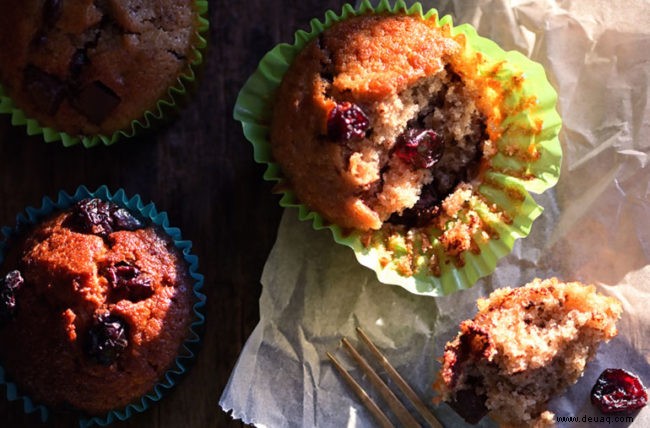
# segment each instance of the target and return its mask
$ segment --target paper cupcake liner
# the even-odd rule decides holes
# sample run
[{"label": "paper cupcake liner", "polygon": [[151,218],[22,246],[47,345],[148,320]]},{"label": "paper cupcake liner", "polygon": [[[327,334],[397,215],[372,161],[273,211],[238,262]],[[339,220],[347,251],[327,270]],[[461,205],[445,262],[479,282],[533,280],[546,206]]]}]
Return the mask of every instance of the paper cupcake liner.
[{"label": "paper cupcake liner", "polygon": [[64,147],[74,146],[81,143],[86,148],[93,147],[100,144],[111,145],[124,138],[131,138],[158,125],[163,124],[168,114],[180,108],[179,103],[188,96],[191,89],[196,81],[196,71],[203,61],[203,52],[207,45],[206,37],[209,24],[207,16],[208,6],[208,0],[195,0],[195,6],[198,17],[194,36],[195,40],[190,55],[191,59],[186,68],[179,76],[176,81],[156,103],[152,109],[144,112],[141,118],[132,121],[126,129],[117,130],[110,135],[99,135],[79,136],[59,131],[51,127],[41,126],[37,120],[27,116],[25,112],[16,105],[0,83],[0,113],[11,114],[11,124],[15,126],[25,126],[28,136],[41,135],[46,143],[60,141]]},{"label": "paper cupcake liner", "polygon": [[[234,108],[234,118],[242,123],[244,136],[253,144],[255,161],[267,165],[263,179],[282,183],[284,179],[280,166],[273,159],[268,137],[274,93],[294,58],[306,44],[335,23],[353,16],[372,13],[405,13],[433,20],[437,26],[449,28],[451,36],[465,44],[465,57],[476,63],[479,76],[495,84],[494,98],[499,101],[494,122],[488,125],[489,132],[495,135],[497,151],[481,177],[477,195],[482,201],[473,208],[491,230],[492,238],[488,240],[477,240],[477,250],[463,252],[461,266],[440,252],[440,243],[434,235],[432,242],[434,250],[439,257],[439,272],[435,274],[423,271],[407,276],[401,274],[395,266],[382,260],[386,253],[397,254],[400,248],[388,248],[387,244],[363,245],[369,239],[360,232],[345,230],[324,220],[322,216],[299,202],[288,186],[277,186],[282,194],[280,206],[295,207],[301,220],[311,221],[315,229],[330,229],[335,241],[351,248],[361,264],[375,271],[379,280],[384,283],[398,285],[415,294],[434,296],[444,295],[470,287],[480,278],[493,273],[499,259],[511,252],[516,239],[527,236],[534,221],[543,211],[528,192],[541,193],[555,185],[559,177],[562,153],[558,135],[562,122],[555,109],[557,94],[547,79],[543,67],[517,52],[506,52],[491,40],[479,36],[471,25],[465,24],[454,27],[450,15],[439,19],[435,8],[424,12],[419,2],[409,7],[401,0],[392,5],[388,0],[382,0],[376,7],[366,0],[356,8],[346,3],[339,14],[328,10],[323,21],[312,19],[310,31],[296,31],[293,44],[279,44],[265,55],[240,92]],[[491,214],[494,205],[506,213],[509,221],[497,221]],[[381,241],[380,230],[370,237],[372,241]]]},{"label": "paper cupcake liner", "polygon": [[[129,199],[122,188],[113,194],[104,185],[91,192],[85,186],[81,186],[71,195],[61,190],[55,200],[44,196],[40,208],[28,207],[16,217],[16,225],[12,227],[3,227],[0,231],[0,264],[2,264],[8,241],[14,236],[26,228],[38,223],[56,211],[64,210],[79,201],[88,198],[97,198],[112,202],[133,212],[161,227],[172,240],[177,249],[181,251],[188,266],[190,276],[194,280],[193,291],[196,301],[193,306],[193,321],[187,338],[181,347],[173,365],[155,385],[152,390],[138,400],[120,409],[113,410],[101,416],[79,415],[79,427],[87,427],[95,425],[106,426],[118,420],[126,420],[134,414],[144,412],[154,403],[160,400],[176,383],[184,374],[194,360],[201,342],[201,335],[205,322],[204,312],[206,297],[202,292],[204,277],[198,271],[198,258],[191,253],[192,242],[182,239],[180,229],[170,226],[166,212],[158,212],[153,202],[145,205],[138,194]],[[4,368],[0,364],[0,385],[4,385],[8,401],[22,400],[24,412],[28,414],[36,412],[44,423],[48,419],[51,411],[48,407],[33,401],[29,396],[22,394],[15,383],[7,379]]]}]

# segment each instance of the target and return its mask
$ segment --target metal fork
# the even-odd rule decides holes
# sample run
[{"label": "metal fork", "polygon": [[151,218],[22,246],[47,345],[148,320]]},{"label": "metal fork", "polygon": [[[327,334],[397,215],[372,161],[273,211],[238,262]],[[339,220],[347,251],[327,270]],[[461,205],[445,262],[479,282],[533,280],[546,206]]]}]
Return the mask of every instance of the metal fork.
[{"label": "metal fork", "polygon": [[[421,427],[421,425],[407,409],[395,394],[370,365],[367,361],[353,346],[345,336],[341,341],[346,350],[362,369],[388,406],[400,422],[400,426],[409,427]],[[430,427],[443,428],[439,422],[413,390],[399,374],[364,332],[361,328],[357,327],[356,332],[360,339],[367,347],[376,360],[384,369],[388,375],[401,391],[405,395],[413,406]],[[358,397],[364,406],[369,410],[380,426],[386,428],[395,427],[388,417],[384,412],[331,353],[327,351],[327,356],[339,373]]]}]

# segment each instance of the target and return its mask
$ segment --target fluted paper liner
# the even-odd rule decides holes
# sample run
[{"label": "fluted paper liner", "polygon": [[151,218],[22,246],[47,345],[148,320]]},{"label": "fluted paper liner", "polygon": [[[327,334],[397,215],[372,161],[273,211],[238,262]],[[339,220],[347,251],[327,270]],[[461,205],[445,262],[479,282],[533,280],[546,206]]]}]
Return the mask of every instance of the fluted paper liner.
[{"label": "fluted paper liner", "polygon": [[12,126],[25,126],[27,134],[31,136],[41,135],[46,143],[59,141],[66,147],[81,144],[87,148],[99,145],[111,145],[120,140],[131,138],[164,122],[169,115],[180,108],[179,102],[187,98],[190,90],[196,81],[196,71],[203,61],[203,52],[207,45],[206,34],[209,27],[209,22],[207,18],[208,0],[195,0],[194,4],[197,12],[197,19],[193,45],[189,55],[190,59],[185,69],[150,110],[145,111],[140,118],[133,120],[127,128],[118,130],[109,135],[72,135],[68,133],[59,131],[52,127],[41,126],[37,120],[27,116],[23,110],[17,107],[0,82],[0,113],[10,114]]},{"label": "fluted paper liner", "polygon": [[[193,306],[193,318],[186,340],[182,345],[173,364],[155,385],[151,391],[136,401],[120,409],[115,409],[101,416],[93,416],[79,415],[79,427],[86,427],[94,425],[106,426],[117,420],[126,420],[134,414],[146,411],[152,403],[159,401],[167,391],[173,388],[176,383],[184,374],[195,358],[201,339],[201,331],[205,322],[204,310],[206,297],[202,292],[204,277],[198,271],[198,258],[191,253],[192,241],[183,240],[179,229],[169,226],[167,213],[158,211],[153,203],[144,204],[139,195],[128,198],[123,188],[112,194],[105,185],[91,192],[84,186],[79,186],[72,195],[61,190],[55,200],[44,197],[39,208],[27,207],[24,212],[17,215],[15,227],[2,227],[0,241],[0,264],[2,264],[9,238],[25,228],[38,223],[55,211],[64,210],[79,201],[88,198],[99,198],[106,201],[110,201],[135,213],[161,227],[172,240],[177,249],[182,253],[190,275],[193,280],[193,292],[196,300]],[[0,385],[4,385],[8,401],[21,400],[25,413],[37,412],[43,422],[47,420],[51,411],[48,407],[33,401],[29,396],[23,394],[15,384],[6,378],[4,369],[0,364]]]},{"label": "fluted paper liner", "polygon": [[[266,54],[239,94],[233,116],[242,123],[244,135],[254,146],[254,160],[267,165],[263,179],[283,183],[282,170],[272,157],[269,140],[270,115],[274,94],[290,64],[300,50],[320,33],[337,22],[356,15],[372,13],[406,13],[434,21],[438,27],[449,29],[451,36],[465,46],[464,57],[476,63],[479,77],[489,81],[495,88],[494,98],[500,102],[496,107],[498,119],[487,125],[498,152],[489,160],[486,170],[479,176],[478,197],[481,201],[473,208],[490,229],[490,239],[476,239],[475,251],[464,251],[459,258],[445,255],[437,238],[442,232],[431,231],[433,250],[438,256],[438,271],[434,273],[423,269],[406,276],[385,256],[396,257],[396,252],[379,243],[381,231],[375,231],[370,238],[357,231],[347,231],[325,221],[322,216],[299,202],[287,185],[277,187],[282,189],[281,207],[297,207],[300,220],[312,221],[314,229],[330,229],[335,241],[351,248],[361,264],[374,270],[380,282],[402,286],[411,293],[434,296],[444,295],[470,287],[480,278],[493,273],[499,259],[512,251],[515,240],[528,235],[534,221],[543,211],[528,192],[541,193],[555,185],[559,177],[562,153],[558,135],[562,122],[555,109],[557,94],[547,79],[543,67],[517,52],[506,52],[495,43],[478,35],[475,29],[467,24],[453,26],[450,15],[439,19],[435,8],[424,12],[419,2],[408,8],[402,0],[393,5],[384,0],[375,7],[366,0],[356,9],[347,3],[340,14],[328,10],[323,21],[312,19],[310,31],[296,31],[293,44],[279,44]],[[490,214],[495,206],[509,221],[494,220]],[[366,245],[369,239],[375,244]]]}]

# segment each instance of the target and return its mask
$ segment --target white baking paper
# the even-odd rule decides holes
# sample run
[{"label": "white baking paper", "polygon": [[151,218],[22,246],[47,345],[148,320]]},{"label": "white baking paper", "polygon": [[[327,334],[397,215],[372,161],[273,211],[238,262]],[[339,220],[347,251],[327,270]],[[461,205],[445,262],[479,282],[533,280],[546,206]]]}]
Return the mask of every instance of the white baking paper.
[{"label": "white baking paper", "polygon": [[[511,255],[503,259],[492,276],[481,280],[471,289],[440,298],[413,296],[401,288],[378,283],[373,272],[359,265],[350,249],[334,243],[329,231],[314,231],[309,223],[298,221],[296,209],[284,212],[275,245],[267,261],[261,281],[260,321],[244,348],[219,403],[236,419],[261,427],[371,427],[375,423],[333,369],[325,354],[332,351],[366,387],[367,382],[339,345],[343,335],[363,349],[354,332],[355,326],[362,326],[388,358],[428,404],[434,395],[431,387],[445,343],[455,336],[460,321],[474,316],[476,299],[499,287],[523,285],[536,277],[556,277],[596,284],[601,291],[621,299],[624,310],[617,337],[601,347],[579,382],[549,404],[557,417],[577,417],[579,422],[560,422],[557,426],[576,427],[599,426],[650,427],[650,409],[646,407],[629,422],[588,422],[587,418],[602,417],[589,403],[589,391],[603,368],[616,367],[632,370],[650,385],[650,180],[650,3],[646,1],[476,1],[423,1],[423,5],[453,16],[455,24],[472,23],[481,35],[494,40],[507,50],[519,50],[544,66],[559,95],[558,109],[563,119],[561,138],[565,157],[558,186],[535,198],[546,210],[535,222],[530,236],[517,242]],[[464,426],[462,421],[446,405],[431,407],[446,427]],[[485,419],[482,426],[493,424]]]}]

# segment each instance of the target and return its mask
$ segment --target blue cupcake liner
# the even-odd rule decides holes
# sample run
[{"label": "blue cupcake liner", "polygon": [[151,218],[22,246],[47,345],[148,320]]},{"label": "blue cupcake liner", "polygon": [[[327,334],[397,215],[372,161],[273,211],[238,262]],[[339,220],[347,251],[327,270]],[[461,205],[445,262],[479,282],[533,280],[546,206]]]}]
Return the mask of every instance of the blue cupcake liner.
[{"label": "blue cupcake liner", "polygon": [[[167,213],[158,211],[153,203],[145,204],[137,194],[131,198],[127,197],[123,188],[113,194],[103,185],[93,192],[80,185],[72,195],[60,190],[56,201],[44,196],[40,208],[28,207],[16,216],[16,226],[0,228],[0,265],[3,261],[9,239],[26,228],[43,220],[55,211],[64,210],[79,201],[88,198],[97,198],[114,203],[140,215],[163,229],[183,255],[184,259],[188,265],[190,275],[194,280],[193,290],[196,301],[193,306],[194,320],[191,324],[189,334],[181,348],[174,364],[154,386],[153,390],[134,402],[121,409],[113,410],[102,416],[79,416],[79,427],[85,428],[95,425],[106,426],[118,420],[123,421],[138,413],[144,412],[154,403],[160,400],[176,383],[188,369],[189,364],[193,361],[201,341],[201,331],[205,321],[204,309],[207,297],[201,292],[204,282],[204,276],[198,272],[198,257],[191,253],[192,242],[182,239],[180,229],[169,226]],[[42,423],[48,419],[51,410],[44,405],[36,403],[29,397],[21,393],[13,382],[7,380],[4,368],[0,364],[0,385],[4,385],[8,401],[22,400],[25,414],[37,412]]]}]

